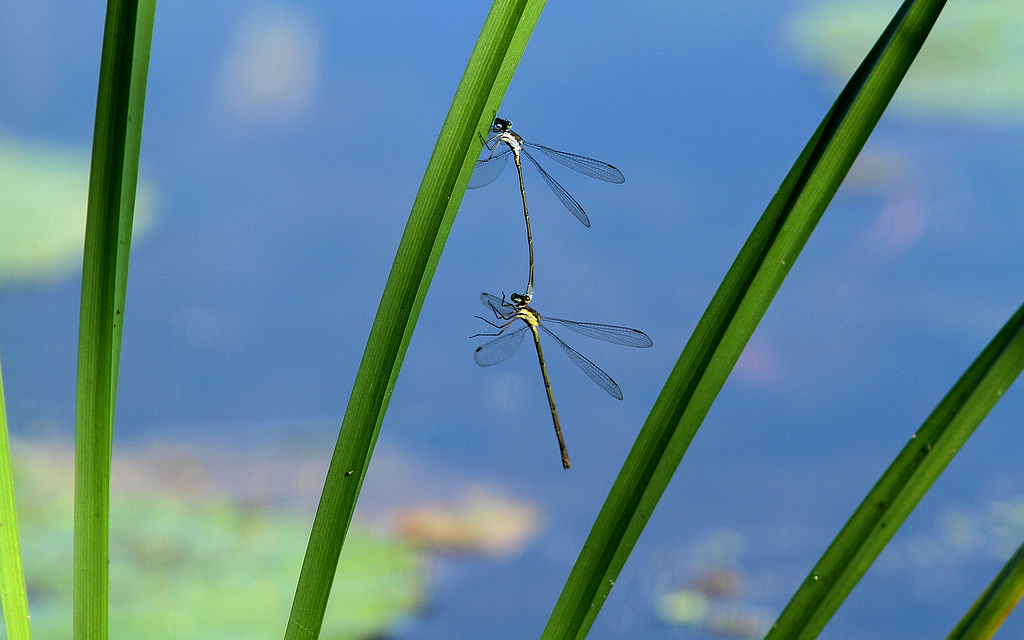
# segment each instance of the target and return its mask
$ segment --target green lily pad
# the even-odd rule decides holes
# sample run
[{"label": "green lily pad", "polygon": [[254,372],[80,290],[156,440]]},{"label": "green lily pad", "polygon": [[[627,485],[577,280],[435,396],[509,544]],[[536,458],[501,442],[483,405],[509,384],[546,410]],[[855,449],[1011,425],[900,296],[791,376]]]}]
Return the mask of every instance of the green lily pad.
[{"label": "green lily pad", "polygon": [[[115,487],[111,505],[110,584],[110,635],[115,638],[241,640],[280,637],[284,631],[313,515],[252,504],[186,482],[173,488],[147,480],[145,465],[159,466],[152,458],[126,462],[122,457],[114,472],[128,468],[128,489]],[[33,637],[42,640],[71,638],[72,554],[72,456],[68,448],[21,444],[16,445],[16,486]],[[329,640],[356,640],[377,637],[421,606],[425,597],[425,555],[391,536],[356,525],[349,532],[320,637]],[[184,472],[203,470],[186,465]]]},{"label": "green lily pad", "polygon": [[[893,100],[894,109],[910,115],[983,122],[1008,121],[1019,123],[1024,121],[1024,11],[1020,0],[974,0],[970,2],[948,3]],[[792,17],[788,30],[798,56],[804,63],[822,70],[838,85],[847,80],[891,19],[896,9],[894,2],[864,2],[825,3],[809,7]]]},{"label": "green lily pad", "polygon": [[[6,136],[0,136],[0,287],[49,282],[71,274],[81,267],[91,157],[87,151],[66,149],[43,143],[22,141]],[[154,189],[141,179],[137,192],[133,237],[138,238],[151,226]]]}]

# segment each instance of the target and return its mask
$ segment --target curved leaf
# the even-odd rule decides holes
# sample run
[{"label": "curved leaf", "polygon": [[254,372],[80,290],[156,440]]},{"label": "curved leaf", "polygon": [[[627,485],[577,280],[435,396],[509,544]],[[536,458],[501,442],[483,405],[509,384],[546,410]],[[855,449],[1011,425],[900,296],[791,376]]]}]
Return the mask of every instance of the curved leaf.
[{"label": "curved leaf", "polygon": [[456,93],[424,175],[393,263],[354,383],[311,532],[284,638],[318,638],[338,561],[372,451],[411,336],[431,280],[481,148],[480,136],[489,128],[544,5],[543,0],[496,0],[485,22]]},{"label": "curved leaf", "polygon": [[907,0],[859,67],[807,144],[749,237],[695,329],[649,415],[610,492],[556,604],[542,636],[546,639],[584,638],[696,432],[746,344],[823,213],[905,75],[945,2],[941,0]]},{"label": "curved leaf", "polygon": [[83,265],[76,389],[73,628],[75,637],[102,640],[108,636],[109,532],[109,486],[114,414],[132,232],[146,89],[156,0],[112,0],[108,3],[102,50],[87,211]]},{"label": "curved leaf", "polygon": [[806,640],[815,638],[937,478],[1024,367],[1024,307],[1022,305],[952,388],[895,459],[865,498],[786,606],[765,640],[799,639]]}]

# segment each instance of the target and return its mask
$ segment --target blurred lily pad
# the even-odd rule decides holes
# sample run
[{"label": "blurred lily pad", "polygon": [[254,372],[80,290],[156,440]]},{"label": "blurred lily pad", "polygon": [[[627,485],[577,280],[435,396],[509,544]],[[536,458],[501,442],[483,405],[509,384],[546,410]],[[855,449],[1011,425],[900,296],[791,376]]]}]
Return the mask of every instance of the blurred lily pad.
[{"label": "blurred lily pad", "polygon": [[[947,5],[894,98],[893,107],[907,114],[932,118],[996,121],[1024,122],[1024,14],[1020,0],[975,0]],[[821,69],[838,85],[848,79],[894,14],[898,3],[871,0],[863,2],[831,2],[808,6],[791,19],[788,31],[799,58],[806,64]]]},{"label": "blurred lily pad", "polygon": [[458,554],[478,553],[501,557],[517,553],[535,537],[540,527],[540,516],[536,505],[504,497],[485,487],[478,487],[458,503],[445,505],[433,503],[425,503],[403,508],[396,515],[396,529],[400,538],[422,548],[439,553]]},{"label": "blurred lily pad", "polygon": [[[84,237],[90,163],[89,153],[84,150],[71,150],[40,142],[20,141],[6,135],[0,135],[0,288],[15,284],[23,285],[49,282],[75,272],[81,265]],[[151,227],[154,189],[141,179],[137,191],[133,238],[138,238]]]},{"label": "blurred lily pad", "polygon": [[[180,449],[162,463],[150,454],[115,460],[115,483],[111,507],[110,637],[156,640],[187,638],[193,640],[267,638],[283,634],[309,531],[311,514],[246,503],[209,484],[154,484],[153,477],[170,462],[182,463]],[[15,448],[19,513],[34,638],[42,640],[71,638],[72,456],[70,448],[18,442]],[[321,634],[325,640],[353,640],[377,638],[420,607],[425,597],[425,558],[410,545],[365,527],[353,526],[345,545]]]}]

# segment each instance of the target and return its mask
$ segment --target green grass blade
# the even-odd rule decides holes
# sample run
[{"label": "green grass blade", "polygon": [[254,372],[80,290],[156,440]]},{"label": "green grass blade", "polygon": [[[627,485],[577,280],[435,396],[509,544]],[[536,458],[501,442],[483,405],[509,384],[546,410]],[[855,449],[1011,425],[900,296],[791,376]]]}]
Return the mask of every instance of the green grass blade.
[{"label": "green grass blade", "polygon": [[766,640],[801,639],[815,638],[874,560],[937,478],[1024,367],[1024,306],[1021,306],[953,387],[898,455],[845,525],[783,611]]},{"label": "green grass blade", "polygon": [[110,464],[116,392],[143,114],[156,0],[112,0],[108,3],[102,50],[88,200],[81,300],[76,409],[73,626],[75,637],[101,640],[107,637],[108,618],[109,497]]},{"label": "green grass blade", "polygon": [[350,397],[311,532],[285,634],[287,639],[318,638],[335,571],[368,463],[417,318],[482,144],[478,135],[485,133],[509,84],[545,2],[538,0],[496,0],[485,22],[442,128],[415,200],[378,309]]},{"label": "green grass blade", "polygon": [[11,640],[27,640],[31,637],[28,610],[26,585],[23,568],[15,499],[13,472],[10,450],[2,381],[0,374],[0,605],[2,605],[7,638]]},{"label": "green grass blade", "polygon": [[549,640],[584,637],[702,421],[753,332],[824,211],[883,112],[927,36],[945,1],[937,0],[906,1],[835,102],[790,171],[751,234],[699,322],[657,400],[613,486],[555,606],[542,637]]},{"label": "green grass blade", "polygon": [[1021,545],[995,578],[947,637],[947,640],[977,640],[991,638],[1011,612],[1024,593],[1024,545]]}]

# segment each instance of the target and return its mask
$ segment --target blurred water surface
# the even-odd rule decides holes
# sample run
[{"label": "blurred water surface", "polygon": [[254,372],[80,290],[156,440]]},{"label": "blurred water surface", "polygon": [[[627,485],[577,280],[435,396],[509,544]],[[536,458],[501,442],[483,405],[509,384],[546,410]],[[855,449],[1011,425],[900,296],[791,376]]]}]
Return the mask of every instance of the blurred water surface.
[{"label": "blurred water surface", "polygon": [[[617,187],[551,169],[586,208],[594,227],[584,230],[528,172],[537,261],[535,307],[541,314],[642,328],[655,342],[644,353],[585,343],[586,354],[619,382],[625,401],[608,399],[558,353],[548,359],[574,469],[561,471],[536,363],[527,353],[488,370],[473,364],[480,292],[510,292],[520,287],[526,259],[514,172],[466,196],[417,325],[368,476],[363,508],[450,496],[481,482],[538,507],[545,524],[531,544],[513,556],[438,559],[429,610],[395,633],[399,638],[520,638],[538,635],[616,472],[694,325],[749,231],[841,86],[822,51],[807,53],[815,15],[825,25],[829,3],[738,1],[703,4],[634,3],[627,13],[607,2],[547,7],[500,111],[528,140],[613,162],[627,178]],[[427,5],[226,2],[201,5],[163,3],[157,13],[142,154],[142,174],[156,191],[154,226],[133,248],[119,393],[117,446],[172,437],[184,442],[305,446],[312,461],[328,459],[370,324],[424,166],[488,7],[482,3]],[[964,369],[1021,302],[1024,142],[1020,111],[982,118],[963,106],[935,114],[902,107],[884,117],[741,359],[619,579],[591,635],[596,638],[720,637],[730,630],[677,605],[698,602],[754,624],[777,613],[872,483]],[[998,405],[823,633],[822,639],[932,638],[947,632],[1021,540],[1024,481],[1020,474],[1022,394],[1015,386]],[[0,1],[0,140],[34,141],[89,152],[103,16],[99,6]],[[26,437],[71,433],[79,275],[73,270],[55,282],[0,291],[0,343],[11,428]],[[872,38],[820,41],[863,56]],[[1017,613],[1002,634],[1024,633]],[[899,3],[881,3],[883,23]]]}]

